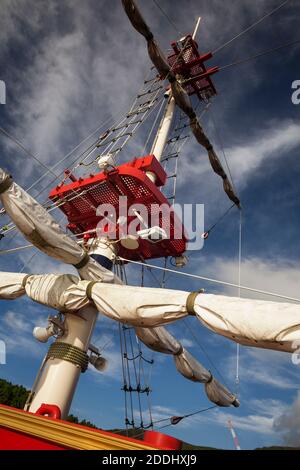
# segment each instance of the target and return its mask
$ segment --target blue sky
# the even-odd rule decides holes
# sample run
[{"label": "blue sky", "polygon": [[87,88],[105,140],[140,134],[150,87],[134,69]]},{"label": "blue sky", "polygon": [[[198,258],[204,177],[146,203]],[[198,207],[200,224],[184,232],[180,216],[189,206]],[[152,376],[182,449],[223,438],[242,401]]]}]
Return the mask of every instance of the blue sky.
[{"label": "blue sky", "polygon": [[[7,104],[0,107],[0,125],[18,138],[47,165],[53,165],[108,117],[119,116],[122,110],[127,109],[140,86],[149,66],[144,39],[131,27],[119,1],[39,0],[3,0],[1,6],[0,33],[0,77],[7,85]],[[243,207],[243,243],[242,284],[299,297],[300,246],[299,242],[300,178],[300,106],[291,104],[292,82],[300,78],[299,47],[285,49],[240,66],[228,68],[213,77],[218,93],[203,120],[203,125],[221,154],[220,136]],[[230,449],[234,446],[226,424],[228,417],[232,418],[242,449],[283,443],[300,444],[300,394],[299,366],[292,364],[290,355],[241,347],[240,376],[240,408],[213,410],[166,429],[170,433],[192,443]],[[219,0],[182,2],[162,0],[161,5],[184,33],[190,31],[197,15],[203,16],[197,40],[202,52],[214,50],[282,2],[278,0]],[[101,317],[92,341],[100,347],[110,341],[105,350],[110,366],[104,375],[90,370],[83,375],[73,403],[72,412],[105,428],[122,427],[124,416],[120,358],[117,325]],[[6,341],[8,350],[7,365],[0,365],[0,376],[31,387],[46,346],[36,343],[31,334],[34,325],[44,324],[49,311],[23,298],[13,302],[2,302],[0,308],[0,338]],[[182,153],[179,168],[177,202],[204,203],[206,227],[210,226],[229,206],[218,177],[211,172],[205,152],[191,138]],[[151,379],[153,413],[156,419],[190,412],[209,406],[202,386],[189,382],[177,374],[171,358],[147,352],[146,356],[155,360]],[[264,50],[299,38],[300,2],[291,0],[285,7],[251,31],[216,54],[210,64],[222,66]],[[233,282],[237,282],[238,212],[233,211],[212,233],[201,252],[192,252],[186,271]],[[219,377],[200,347],[200,343],[229,386],[234,390],[235,366],[235,344],[214,335],[191,319],[172,325],[170,329],[206,367]],[[0,145],[1,165],[8,169],[19,183],[26,187],[44,173],[44,169],[1,136]],[[33,252],[29,251],[0,257],[1,270],[33,272],[69,272],[71,268],[60,265],[41,254],[31,259]],[[151,0],[138,2],[155,35],[166,50],[178,34]],[[233,289],[224,291],[214,286],[170,275],[166,286],[191,291],[203,286],[208,291],[237,295]],[[145,145],[145,130],[121,157],[128,160]],[[21,236],[1,240],[1,249],[24,244]],[[45,190],[38,200],[46,200],[48,177],[31,194]],[[130,268],[131,283],[137,283],[139,271]],[[154,285],[151,276],[147,275],[146,285]],[[196,333],[197,343],[190,333],[190,327]],[[212,113],[216,122],[217,134],[212,121]]]}]

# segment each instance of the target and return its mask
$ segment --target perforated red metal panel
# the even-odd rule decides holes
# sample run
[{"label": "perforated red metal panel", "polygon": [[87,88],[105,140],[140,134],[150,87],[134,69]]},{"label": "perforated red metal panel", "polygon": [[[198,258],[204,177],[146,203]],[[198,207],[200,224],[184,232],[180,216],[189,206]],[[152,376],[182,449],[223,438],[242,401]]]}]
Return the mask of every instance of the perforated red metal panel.
[{"label": "perforated red metal panel", "polygon": [[[135,250],[129,250],[118,244],[119,248],[118,254],[123,257],[134,260],[156,258],[168,256],[180,256],[186,249],[186,236],[181,222],[172,209],[168,201],[158,188],[166,182],[166,175],[163,169],[154,156],[150,155],[117,167],[109,171],[90,176],[84,179],[75,180],[71,184],[59,186],[51,191],[49,196],[51,200],[60,205],[61,209],[67,217],[69,223],[68,228],[81,239],[83,232],[94,230],[100,222],[104,219],[103,215],[96,214],[97,208],[104,204],[111,204],[115,210],[117,220],[120,214],[119,202],[121,197],[127,196],[126,214],[128,212],[128,208],[136,204],[143,204],[146,209],[147,215],[146,223],[151,227],[151,221],[156,220],[158,226],[164,229],[169,235],[168,239],[152,243],[147,240],[138,239],[139,247]],[[145,171],[149,171],[157,177],[155,185],[147,176]],[[111,238],[119,239],[122,230],[117,226],[115,235]],[[128,216],[127,226],[132,222],[135,216]],[[110,226],[108,222],[106,234],[111,235]],[[165,211],[161,210],[164,206]],[[139,229],[144,228],[140,225]]]},{"label": "perforated red metal panel", "polygon": [[182,43],[173,42],[172,46],[174,53],[168,57],[168,62],[174,72],[189,81],[186,83],[182,82],[185,89],[189,95],[197,94],[200,99],[204,97],[209,98],[217,93],[210,76],[218,71],[218,67],[214,67],[207,69],[204,62],[212,58],[212,53],[208,53],[201,56],[199,52],[197,43],[196,43],[189,34]]}]

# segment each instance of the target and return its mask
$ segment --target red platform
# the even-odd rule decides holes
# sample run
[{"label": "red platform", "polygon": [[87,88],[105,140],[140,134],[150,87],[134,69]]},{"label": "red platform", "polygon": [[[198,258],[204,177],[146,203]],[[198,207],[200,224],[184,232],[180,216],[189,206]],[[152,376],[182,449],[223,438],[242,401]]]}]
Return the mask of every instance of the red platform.
[{"label": "red platform", "polygon": [[183,81],[183,86],[189,95],[197,94],[199,99],[207,98],[208,99],[217,93],[210,76],[219,71],[218,67],[206,68],[205,62],[213,57],[211,52],[203,55],[199,54],[197,42],[193,40],[191,35],[187,35],[182,42],[175,42],[171,43],[174,53],[168,57],[168,62],[175,74],[179,74],[184,79],[189,80],[185,84]]},{"label": "red platform", "polygon": [[[127,196],[127,207],[124,212],[128,214],[128,208],[138,204],[144,204],[149,219],[144,221],[151,227],[151,218],[157,219],[157,224],[168,233],[170,238],[153,243],[143,239],[138,239],[139,247],[134,250],[128,250],[118,243],[118,254],[122,257],[134,260],[156,258],[168,256],[180,256],[186,249],[186,236],[181,222],[172,209],[168,201],[158,188],[166,183],[166,173],[160,164],[153,155],[148,155],[119,166],[102,173],[91,175],[87,178],[77,180],[71,174],[72,183],[60,185],[51,191],[49,197],[55,203],[60,204],[60,208],[67,217],[69,223],[67,227],[81,239],[83,232],[94,230],[100,222],[103,224],[104,217],[95,213],[99,205],[110,204],[114,207],[117,221],[120,214],[119,202],[121,197]],[[105,230],[112,240],[121,238],[121,227],[114,225],[115,236],[111,237],[111,224],[107,223]],[[147,177],[146,172],[152,172],[156,178],[155,184]],[[169,217],[161,213],[162,204],[169,209]],[[127,226],[137,217],[128,215]],[[94,232],[91,237],[97,236]],[[144,229],[141,225],[138,229]]]}]

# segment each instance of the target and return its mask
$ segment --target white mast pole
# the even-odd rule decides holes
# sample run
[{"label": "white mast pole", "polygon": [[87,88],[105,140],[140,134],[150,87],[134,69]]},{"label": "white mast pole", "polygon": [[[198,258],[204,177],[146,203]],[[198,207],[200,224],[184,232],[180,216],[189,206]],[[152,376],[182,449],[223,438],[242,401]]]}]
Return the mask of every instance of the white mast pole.
[{"label": "white mast pole", "polygon": [[[60,408],[62,419],[67,417],[80,375],[81,371],[81,367],[67,360],[56,357],[48,358],[45,364],[32,395],[31,400],[25,408],[31,412],[36,412],[42,404],[55,405]],[[79,311],[77,315],[71,314],[66,314],[65,323],[65,331],[64,335],[56,340],[54,344],[66,343],[72,347],[78,348],[82,351],[86,353],[88,349],[97,318],[98,311],[92,306],[88,306]],[[166,144],[168,139],[176,107],[175,100],[171,94],[171,91],[167,91],[168,100],[162,120],[152,146],[151,153],[160,161]],[[97,248],[97,254],[102,254],[107,258],[107,246]],[[201,18],[198,18],[192,37],[195,38],[200,22]],[[147,172],[147,176],[155,183],[155,176],[152,172]]]},{"label": "white mast pole", "polygon": [[192,37],[192,38],[194,41],[197,34],[201,19],[201,17],[198,17],[194,30]]},{"label": "white mast pole", "polygon": [[[46,359],[47,360],[33,395],[32,400],[27,410],[34,413],[39,409],[42,404],[53,405],[58,406],[61,412],[61,418],[66,419],[68,415],[71,404],[81,372],[81,367],[73,363],[63,359],[55,357]],[[81,310],[76,314],[66,314],[64,326],[65,328],[65,334],[56,340],[54,344],[65,343],[80,349],[85,352],[88,350],[91,338],[97,318],[98,313],[95,307],[91,306],[87,306]]]},{"label": "white mast pole", "polygon": [[[35,413],[39,409],[42,404],[55,405],[59,407],[62,419],[67,418],[72,401],[80,375],[82,371],[80,365],[69,361],[66,355],[64,360],[59,352],[52,357],[48,352],[48,358],[37,379],[28,402],[25,406],[25,410]],[[93,305],[89,305],[80,310],[77,314],[71,313],[66,313],[64,324],[64,334],[54,342],[58,352],[60,343],[64,343],[76,349],[75,354],[78,349],[87,354],[98,315],[98,311]],[[100,239],[94,250],[93,248],[92,254],[101,255],[109,259],[113,257],[115,250],[114,245],[107,246],[107,243],[102,243]],[[74,349],[67,353],[74,358]]]},{"label": "white mast pole", "polygon": [[[174,98],[171,93],[171,89],[165,93],[168,97],[168,101],[166,106],[165,111],[155,138],[150,153],[155,156],[158,161],[160,161],[162,157],[163,152],[168,139],[175,111],[176,104]],[[200,23],[202,17],[198,17],[192,36],[193,39],[195,39]],[[155,175],[151,172],[146,172],[147,176],[155,183]]]},{"label": "white mast pole", "polygon": [[[155,138],[150,153],[155,156],[158,161],[160,161],[162,157],[163,152],[168,139],[170,130],[172,123],[175,111],[175,99],[171,95],[171,91],[166,92],[168,97],[168,101],[166,106],[165,111]],[[146,172],[147,176],[155,183],[155,175],[151,172]]]}]

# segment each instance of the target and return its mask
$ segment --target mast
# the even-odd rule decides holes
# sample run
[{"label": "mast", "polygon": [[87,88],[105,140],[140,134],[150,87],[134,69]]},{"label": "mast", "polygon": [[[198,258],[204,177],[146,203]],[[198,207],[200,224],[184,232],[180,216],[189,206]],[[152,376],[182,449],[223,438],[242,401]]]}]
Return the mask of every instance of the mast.
[{"label": "mast", "polygon": [[[155,136],[151,150],[151,155],[154,155],[159,162],[162,157],[164,149],[168,140],[169,135],[175,112],[176,107],[176,103],[174,98],[172,95],[171,89],[168,89],[165,93],[165,97],[168,99],[164,114],[161,120],[156,136]],[[201,21],[201,17],[198,17],[192,36],[193,39],[195,39]],[[151,179],[152,182],[155,182],[155,175],[151,172],[146,172],[147,176]]]},{"label": "mast", "polygon": [[[164,149],[168,139],[175,111],[176,106],[174,97],[172,95],[170,89],[164,94],[168,99],[164,114],[159,127],[151,149],[151,154],[155,156],[158,161],[160,161],[162,157]],[[146,172],[147,176],[151,179],[151,181],[155,182],[155,175],[151,172]]]},{"label": "mast", "polygon": [[[88,352],[98,313],[95,307],[88,306],[75,313],[66,313],[63,328],[63,333],[50,347],[36,380],[25,409],[35,413],[45,404],[59,408],[61,417],[66,418],[68,414],[80,375],[87,368],[89,359]],[[166,91],[167,104],[150,152],[160,161],[169,136],[175,112],[176,103],[171,90]],[[99,263],[107,269],[111,269],[111,260],[114,255],[114,244],[102,243],[98,239],[98,245],[92,255]],[[146,172],[147,176],[155,183],[156,177],[154,173]],[[200,23],[200,18],[198,18],[193,34],[194,39]]]},{"label": "mast", "polygon": [[[31,402],[25,406],[26,410],[31,412],[36,413],[43,404],[52,405],[59,407],[62,419],[66,419],[68,415],[71,404],[80,375],[84,368],[82,361],[86,358],[87,362],[87,353],[98,313],[94,306],[89,306],[84,308],[75,314],[67,314],[64,321],[65,334],[54,342],[49,349],[46,362],[36,386],[32,391],[31,398]],[[70,358],[74,362],[69,362]]]},{"label": "mast", "polygon": [[[59,407],[61,419],[66,419],[68,415],[81,372],[84,372],[88,365],[89,361],[88,351],[93,332],[97,321],[98,311],[94,306],[90,305],[85,307],[77,312],[66,313],[63,326],[64,332],[50,347],[28,399],[24,410],[36,413],[43,404]],[[102,265],[109,264],[114,254],[113,244],[108,249],[107,245],[99,241],[97,246],[90,255]]]}]

